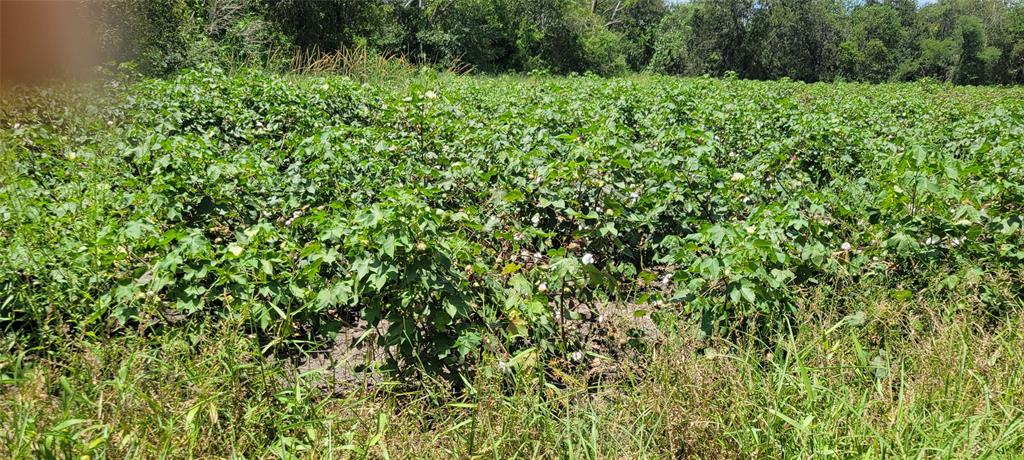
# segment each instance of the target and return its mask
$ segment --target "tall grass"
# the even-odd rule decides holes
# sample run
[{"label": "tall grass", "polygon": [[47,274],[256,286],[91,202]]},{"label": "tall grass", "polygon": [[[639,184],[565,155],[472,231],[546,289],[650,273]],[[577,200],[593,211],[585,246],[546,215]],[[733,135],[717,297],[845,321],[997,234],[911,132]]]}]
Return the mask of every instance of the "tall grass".
[{"label": "tall grass", "polygon": [[923,295],[894,301],[885,289],[870,285],[858,286],[858,294],[837,298],[821,293],[809,296],[799,322],[769,345],[752,339],[733,342],[701,339],[687,327],[669,335],[632,365],[620,366],[613,377],[596,381],[546,362],[508,375],[486,360],[466,390],[456,394],[440,385],[407,393],[386,382],[337,388],[321,371],[303,373],[291,364],[264,357],[257,343],[237,332],[237,324],[202,325],[151,336],[87,339],[55,359],[30,362],[11,355],[0,364],[0,455],[8,459],[87,455],[110,458],[186,457],[375,458],[850,458],[1012,458],[1024,449],[1024,306],[1011,304],[1008,316],[995,321],[977,314],[980,301],[968,290],[955,296]]},{"label": "tall grass", "polygon": [[[315,48],[303,50],[296,50],[291,60],[289,68],[292,72],[303,75],[335,74],[348,76],[360,82],[370,82],[408,79],[415,76],[420,67],[403,54],[383,51],[376,51],[364,46],[356,46],[328,52]],[[443,72],[455,74],[463,74],[471,71],[471,66],[460,61],[453,61],[435,65]]]},{"label": "tall grass", "polygon": [[426,67],[441,73],[457,75],[467,74],[473,71],[473,66],[456,59],[445,62],[422,62],[400,53],[374,50],[365,46],[359,45],[326,52],[318,48],[301,49],[290,47],[276,47],[268,44],[263,52],[257,53],[234,52],[230,49],[224,49],[215,59],[211,59],[211,65],[228,69],[235,73],[256,69],[271,73],[278,73],[311,76],[340,75],[349,77],[356,81],[367,83],[398,81],[407,81],[414,78]]}]

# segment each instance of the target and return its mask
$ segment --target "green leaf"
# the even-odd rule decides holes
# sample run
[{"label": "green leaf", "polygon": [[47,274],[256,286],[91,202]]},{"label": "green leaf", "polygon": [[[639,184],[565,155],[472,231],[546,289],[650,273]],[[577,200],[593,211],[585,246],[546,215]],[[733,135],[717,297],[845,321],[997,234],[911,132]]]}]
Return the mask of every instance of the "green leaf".
[{"label": "green leaf", "polygon": [[389,233],[383,240],[381,243],[381,246],[385,254],[389,257],[393,258],[395,254],[396,240],[394,234]]},{"label": "green leaf", "polygon": [[237,257],[241,256],[244,251],[244,248],[236,243],[232,243],[227,246],[227,251],[233,255],[233,256]]}]

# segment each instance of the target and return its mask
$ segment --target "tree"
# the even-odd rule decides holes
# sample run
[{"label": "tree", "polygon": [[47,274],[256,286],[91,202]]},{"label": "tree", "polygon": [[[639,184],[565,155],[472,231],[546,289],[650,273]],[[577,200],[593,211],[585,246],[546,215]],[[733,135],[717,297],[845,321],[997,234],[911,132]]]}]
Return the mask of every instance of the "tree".
[{"label": "tree", "polygon": [[649,71],[680,75],[691,75],[696,74],[694,63],[699,62],[693,58],[694,53],[690,46],[694,41],[692,26],[693,16],[696,7],[689,5],[678,5],[670,10],[662,19],[656,32],[652,55],[647,65]]},{"label": "tree", "polygon": [[728,71],[734,71],[747,77],[754,69],[752,48],[747,42],[753,20],[755,9],[755,0],[700,0],[689,4],[677,5],[666,15],[660,23],[649,69],[687,75],[709,74],[720,75]]},{"label": "tree", "polygon": [[605,27],[620,35],[626,62],[630,69],[639,70],[645,67],[650,61],[655,49],[655,43],[660,22],[668,12],[668,7],[664,0],[617,0],[604,2],[603,9],[597,6],[603,2],[592,0],[592,10],[601,15],[605,22]]},{"label": "tree", "polygon": [[127,58],[135,60],[146,74],[161,74],[208,59],[269,60],[286,48],[329,51],[355,46],[398,53],[441,66],[461,61],[484,73],[545,69],[556,73],[589,72],[611,75],[627,70],[647,70],[683,75],[723,75],[731,71],[745,78],[790,78],[807,81],[829,80],[837,77],[870,82],[931,77],[965,84],[1024,82],[1024,0],[936,0],[920,6],[916,0],[311,0],[111,0],[112,9],[129,12],[121,23],[103,32]]},{"label": "tree", "polygon": [[959,18],[957,28],[954,34],[958,51],[957,64],[953,71],[953,80],[959,84],[977,84],[984,81],[990,67],[999,57],[1000,51],[996,48],[988,47],[984,27],[980,18],[973,16],[964,16]]},{"label": "tree", "polygon": [[899,11],[893,7],[882,3],[855,8],[850,19],[850,30],[845,40],[840,46],[840,73],[847,78],[877,82],[886,80],[892,77],[905,54],[908,33],[902,25]]},{"label": "tree", "polygon": [[395,42],[396,24],[391,3],[374,0],[268,0],[270,19],[274,21],[303,49],[317,49],[325,51],[331,51],[356,45],[365,45],[373,47],[384,47]]},{"label": "tree", "polygon": [[843,6],[834,0],[764,0],[757,11],[753,43],[757,43],[758,76],[765,78],[787,77],[807,81],[830,79],[835,75],[839,47],[842,37],[840,27]]},{"label": "tree", "polygon": [[1011,26],[1008,32],[1008,45],[1009,50],[1006,54],[1007,58],[1007,78],[1009,82],[1024,83],[1024,1],[1015,3],[1008,16]]},{"label": "tree", "polygon": [[107,3],[100,3],[101,14],[104,18],[104,34],[109,42],[107,46],[114,51],[115,58],[134,61],[142,73],[153,75],[162,75],[192,64],[204,58],[202,45],[203,31],[196,19],[203,16],[198,6],[184,0],[114,0]]},{"label": "tree", "polygon": [[411,31],[407,42],[412,44],[403,51],[424,55],[434,62],[452,63],[457,61],[472,65],[476,69],[488,72],[495,72],[517,68],[516,54],[516,20],[510,13],[510,2],[506,0],[452,0],[425,4],[423,8],[410,5],[406,15],[405,28]]}]

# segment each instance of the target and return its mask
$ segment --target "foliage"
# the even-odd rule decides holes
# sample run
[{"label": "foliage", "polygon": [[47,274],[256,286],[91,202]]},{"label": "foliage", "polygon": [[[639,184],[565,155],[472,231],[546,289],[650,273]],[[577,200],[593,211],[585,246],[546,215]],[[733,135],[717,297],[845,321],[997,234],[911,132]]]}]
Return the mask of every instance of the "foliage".
[{"label": "foliage", "polygon": [[750,39],[757,40],[758,45],[755,52],[760,76],[771,78],[785,77],[806,81],[831,80],[835,74],[837,47],[840,40],[841,3],[833,0],[777,0],[763,2],[755,14]]},{"label": "foliage", "polygon": [[[711,335],[734,336],[748,330],[767,338],[792,319],[805,292],[868,277],[902,292],[927,285],[917,274],[924,269],[956,288],[966,267],[984,275],[998,269],[1018,274],[1024,255],[1020,216],[1024,180],[1019,147],[1024,140],[1024,107],[1015,89],[943,89],[927,84],[885,86],[884,99],[862,86],[650,78],[483,79],[422,77],[405,88],[386,89],[336,77],[286,78],[253,71],[231,74],[206,66],[168,80],[145,80],[127,88],[116,86],[104,104],[88,104],[81,116],[52,95],[27,93],[5,105],[0,276],[2,329],[19,346],[52,351],[70,331],[82,335],[151,331],[214,319],[243,323],[267,350],[287,354],[296,343],[329,344],[341,326],[365,322],[398,375],[464,375],[487,353],[506,358],[528,350],[541,356],[567,356],[581,348],[565,331],[589,320],[579,313],[600,303],[664,303]],[[999,317],[1003,303],[992,297],[990,314]]]},{"label": "foliage", "polygon": [[180,68],[196,64],[207,51],[202,41],[195,38],[202,36],[202,30],[198,26],[198,12],[193,3],[185,0],[115,0],[98,4],[106,26],[107,36],[104,41],[115,56],[128,56],[134,60],[142,72],[152,75],[162,75]]},{"label": "foliage", "polygon": [[959,61],[954,76],[954,80],[959,83],[977,83],[985,80],[986,75],[994,62],[999,58],[1000,49],[988,47],[984,30],[980,19],[973,16],[964,16],[959,18],[955,36],[959,51]]},{"label": "foliage", "polygon": [[[928,77],[961,83],[1012,81],[1011,63],[1004,57],[1012,53],[1014,38],[1006,22],[1024,9],[1022,4],[983,0],[975,3],[944,0],[918,8],[912,1],[869,1],[845,7],[843,3],[827,0],[792,2],[785,0],[702,0],[675,6],[663,19],[649,66],[653,70],[684,75],[723,74],[730,70],[748,78],[775,78],[786,77],[808,81],[843,79],[877,82]],[[984,19],[971,16],[984,10]]]},{"label": "foliage", "polygon": [[899,12],[896,8],[886,5],[874,5],[855,9],[851,16],[851,30],[841,47],[840,65],[842,74],[847,78],[877,82],[886,80],[896,72],[896,68],[906,55],[909,37],[907,32],[902,26]]},{"label": "foliage", "polygon": [[304,49],[312,49],[335,50],[345,46],[387,44],[392,39],[388,36],[391,31],[389,21],[393,6],[389,3],[370,0],[327,0],[313,1],[291,0],[271,0],[269,10],[270,19],[278,23],[295,41],[297,45]]},{"label": "foliage", "polygon": [[294,53],[319,56],[362,50],[404,61],[444,68],[470,68],[489,73],[547,71],[561,74],[593,72],[604,76],[644,70],[680,75],[724,75],[730,72],[744,78],[767,79],[788,78],[806,81],[854,80],[876,82],[930,78],[964,84],[1021,82],[1024,31],[1021,27],[1024,4],[1017,0],[940,0],[919,5],[914,0],[870,0],[858,3],[835,0],[698,0],[680,3],[663,0],[426,0],[409,1],[331,0],[317,1],[283,0],[119,0],[98,5],[107,14],[102,33],[113,58],[135,61],[144,74],[158,75],[212,61],[228,66],[286,69]]}]

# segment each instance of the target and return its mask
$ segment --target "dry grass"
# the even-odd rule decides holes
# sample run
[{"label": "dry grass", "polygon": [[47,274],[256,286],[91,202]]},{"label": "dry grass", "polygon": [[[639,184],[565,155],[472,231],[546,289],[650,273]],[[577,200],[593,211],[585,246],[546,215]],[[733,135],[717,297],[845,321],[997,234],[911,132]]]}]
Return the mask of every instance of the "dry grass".
[{"label": "dry grass", "polygon": [[[883,289],[868,289],[856,300],[832,304],[802,319],[796,333],[782,336],[771,347],[755,340],[732,343],[703,340],[688,332],[671,334],[634,366],[597,386],[547,363],[512,374],[501,373],[494,362],[484,362],[468,390],[457,395],[441,385],[408,392],[388,383],[337,392],[318,381],[327,377],[315,371],[301,374],[284,364],[263,360],[258,345],[236,333],[233,325],[168,333],[157,337],[121,337],[108,342],[92,341],[61,359],[27,364],[5,361],[3,395],[0,411],[0,455],[11,458],[89,454],[108,458],[168,457],[439,458],[595,458],[898,457],[1010,457],[1024,449],[1024,325],[1019,305],[997,323],[966,313],[982,308],[968,289],[953,299],[937,295],[894,303]],[[857,325],[838,312],[865,310],[867,323]],[[947,308],[956,314],[921,316],[920,312]]]},{"label": "dry grass", "polygon": [[[364,46],[358,46],[327,52],[316,48],[296,51],[290,63],[291,72],[303,75],[335,74],[348,76],[362,82],[409,79],[416,75],[419,66],[406,56],[398,53],[374,51]],[[440,66],[443,72],[455,74],[464,74],[471,71],[472,67],[458,60]]]}]

